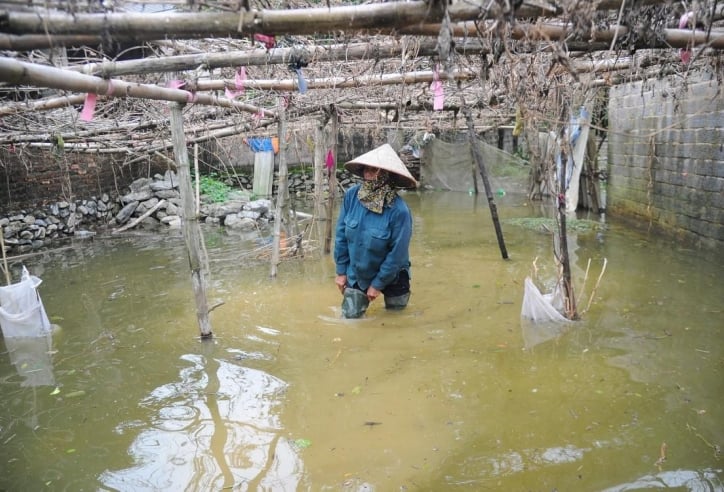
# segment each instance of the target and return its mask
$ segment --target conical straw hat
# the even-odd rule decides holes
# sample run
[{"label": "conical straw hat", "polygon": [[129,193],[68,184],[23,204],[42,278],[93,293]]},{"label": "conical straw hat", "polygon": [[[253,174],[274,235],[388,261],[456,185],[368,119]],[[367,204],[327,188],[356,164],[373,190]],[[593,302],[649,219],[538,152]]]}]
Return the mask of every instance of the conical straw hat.
[{"label": "conical straw hat", "polygon": [[399,187],[406,188],[417,187],[417,183],[405,165],[394,150],[389,144],[384,144],[348,162],[344,165],[347,170],[358,176],[363,177],[364,167],[366,166],[379,168],[388,171],[393,184]]}]

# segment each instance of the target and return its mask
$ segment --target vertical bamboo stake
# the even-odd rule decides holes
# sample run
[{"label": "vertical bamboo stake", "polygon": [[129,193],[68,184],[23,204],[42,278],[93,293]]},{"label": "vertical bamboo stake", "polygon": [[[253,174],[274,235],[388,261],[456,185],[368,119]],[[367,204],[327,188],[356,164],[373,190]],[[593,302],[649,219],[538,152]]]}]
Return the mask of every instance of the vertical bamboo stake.
[{"label": "vertical bamboo stake", "polygon": [[281,242],[281,231],[282,223],[288,216],[286,200],[288,193],[288,173],[285,154],[286,128],[286,112],[283,101],[280,105],[278,112],[279,163],[279,180],[277,190],[276,210],[275,214],[270,276],[274,279],[277,275],[277,267],[279,263]]},{"label": "vertical bamboo stake", "polygon": [[191,184],[189,159],[183,130],[182,105],[178,103],[170,103],[171,113],[171,129],[173,146],[179,173],[179,186],[182,202],[183,232],[188,256],[200,333],[201,339],[209,339],[213,336],[209,320],[209,313],[205,289],[204,272],[205,266],[201,260],[201,235],[198,217],[194,212],[193,188]]},{"label": "vertical bamboo stake", "polygon": [[338,116],[335,108],[332,108],[330,131],[333,141],[331,147],[334,160],[335,166],[329,170],[329,193],[327,211],[327,217],[324,249],[324,253],[328,255],[331,251],[334,209],[337,191],[336,166],[337,158],[337,142]]},{"label": "vertical bamboo stake", "polygon": [[6,279],[6,284],[9,285],[11,284],[10,274],[8,269],[7,258],[5,250],[4,235],[4,228],[0,225],[0,248],[2,249],[3,267]]},{"label": "vertical bamboo stake", "polygon": [[478,166],[484,186],[496,234],[497,239],[501,253],[503,259],[508,259],[508,255],[504,240],[495,202],[482,156],[477,145],[472,114],[468,106],[463,106],[463,112],[466,118],[471,149],[472,154]]},{"label": "vertical bamboo stake", "polygon": [[[561,168],[558,177],[558,190],[557,203],[559,230],[559,260],[562,266],[563,284],[563,292],[565,300],[565,314],[568,319],[578,319],[576,303],[571,280],[571,273],[567,239],[566,208],[566,197],[567,185],[566,183],[568,152],[570,150],[568,140],[570,136],[569,132],[564,124],[560,137],[561,145]],[[570,118],[564,117],[560,121],[568,121]],[[562,116],[568,116],[565,108]]]},{"label": "vertical bamboo stake", "polygon": [[197,217],[200,213],[200,177],[199,173],[198,150],[198,143],[194,143],[194,160],[195,184],[195,201],[196,205],[195,209]]},{"label": "vertical bamboo stake", "polygon": [[317,221],[326,220],[325,209],[323,205],[323,174],[325,163],[325,154],[324,135],[323,130],[326,122],[319,120],[315,128],[314,168],[314,185],[315,189],[314,196],[314,214]]},{"label": "vertical bamboo stake", "polygon": [[565,301],[565,314],[568,319],[577,319],[578,317],[574,293],[572,288],[570,262],[568,250],[567,237],[566,210],[566,201],[565,199],[567,187],[565,182],[566,178],[567,152],[561,151],[561,170],[559,182],[558,207],[559,235],[559,244],[560,250],[559,261],[561,262],[563,273],[563,289]]}]

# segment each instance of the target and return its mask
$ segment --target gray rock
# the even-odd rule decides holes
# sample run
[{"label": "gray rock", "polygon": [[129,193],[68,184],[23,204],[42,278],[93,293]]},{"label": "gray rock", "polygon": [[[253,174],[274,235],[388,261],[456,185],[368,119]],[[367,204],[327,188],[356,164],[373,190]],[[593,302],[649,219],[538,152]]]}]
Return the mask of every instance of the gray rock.
[{"label": "gray rock", "polygon": [[255,220],[247,217],[241,217],[236,214],[226,216],[224,222],[224,226],[232,230],[240,230],[244,231],[248,230],[252,230],[257,228],[257,224]]},{"label": "gray rock", "polygon": [[218,218],[223,218],[231,214],[235,214],[242,210],[242,209],[246,203],[240,200],[233,200],[224,203],[216,204],[209,204],[202,206],[202,215]]},{"label": "gray rock", "polygon": [[121,203],[128,204],[135,201],[141,202],[149,199],[153,197],[153,193],[149,187],[146,187],[140,190],[135,191],[121,197]]},{"label": "gray rock", "polygon": [[140,203],[137,201],[135,201],[130,203],[123,207],[117,215],[116,220],[118,224],[122,224],[126,222],[132,215]]},{"label": "gray rock", "polygon": [[145,189],[150,189],[150,184],[153,180],[150,178],[139,178],[131,183],[129,187],[132,193],[138,192]]},{"label": "gray rock", "polygon": [[155,196],[159,198],[166,199],[180,199],[180,192],[174,189],[169,189],[167,190],[161,190],[155,191]]},{"label": "gray rock", "polygon": [[172,190],[177,186],[170,181],[153,181],[150,185],[150,189],[155,192]]},{"label": "gray rock", "polygon": [[180,228],[181,226],[181,218],[177,215],[171,215],[164,217],[161,219],[161,223],[167,225],[172,228]]},{"label": "gray rock", "polygon": [[247,211],[254,211],[260,213],[260,215],[266,215],[272,207],[272,202],[268,199],[260,199],[248,203],[242,208]]},{"label": "gray rock", "polygon": [[166,209],[166,214],[171,215],[179,215],[179,209],[175,204],[171,202],[167,202],[166,204],[165,211]]},{"label": "gray rock", "polygon": [[158,204],[159,198],[153,197],[139,204],[134,213],[141,215],[143,214]]},{"label": "gray rock", "polygon": [[260,213],[256,211],[250,211],[244,210],[238,213],[238,215],[243,218],[249,218],[256,221],[257,220],[261,217],[261,213]]}]

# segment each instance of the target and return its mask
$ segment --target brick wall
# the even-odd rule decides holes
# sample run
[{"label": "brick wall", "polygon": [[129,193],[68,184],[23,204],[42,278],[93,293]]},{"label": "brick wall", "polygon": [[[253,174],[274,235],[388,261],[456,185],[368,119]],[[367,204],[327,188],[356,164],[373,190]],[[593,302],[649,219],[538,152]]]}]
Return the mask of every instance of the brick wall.
[{"label": "brick wall", "polygon": [[712,72],[698,72],[683,78],[679,75],[611,87],[608,110],[609,114],[608,163],[609,174],[607,209],[613,215],[632,218],[645,224],[652,229],[706,249],[724,248],[724,94],[724,88]]},{"label": "brick wall", "polygon": [[151,175],[159,170],[164,171],[167,164],[147,161],[130,165],[124,165],[125,155],[103,154],[99,155],[67,152],[57,153],[50,151],[24,148],[19,146],[13,147],[1,146],[0,151],[0,213],[60,200],[70,202],[107,193],[114,197],[127,192],[127,187],[134,179]]}]

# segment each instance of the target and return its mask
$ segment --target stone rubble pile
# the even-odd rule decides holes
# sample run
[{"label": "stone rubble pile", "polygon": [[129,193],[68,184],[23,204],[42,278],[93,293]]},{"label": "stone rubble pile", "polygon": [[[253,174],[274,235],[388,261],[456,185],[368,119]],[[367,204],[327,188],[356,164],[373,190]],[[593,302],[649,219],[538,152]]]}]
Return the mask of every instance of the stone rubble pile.
[{"label": "stone rubble pile", "polygon": [[[21,254],[50,245],[54,241],[76,237],[90,237],[103,230],[113,231],[130,225],[136,220],[133,228],[152,229],[164,226],[176,228],[181,226],[179,211],[182,207],[177,176],[174,171],[168,171],[163,175],[158,174],[151,178],[139,178],[131,184],[129,192],[115,199],[106,193],[73,202],[59,201],[29,210],[21,210],[0,216],[0,220],[6,253],[10,255]],[[241,184],[243,189],[231,192],[227,201],[223,203],[205,203],[202,196],[201,217],[206,223],[215,224],[237,230],[251,230],[273,220],[273,203],[267,199],[251,200],[252,179],[245,176],[237,176],[234,181],[236,185]],[[294,196],[303,196],[314,192],[313,177],[305,173],[289,175],[289,193]],[[338,171],[338,180],[343,189],[356,182],[356,178],[345,171]],[[155,208],[147,217],[140,219],[144,214]]]}]

